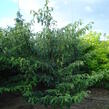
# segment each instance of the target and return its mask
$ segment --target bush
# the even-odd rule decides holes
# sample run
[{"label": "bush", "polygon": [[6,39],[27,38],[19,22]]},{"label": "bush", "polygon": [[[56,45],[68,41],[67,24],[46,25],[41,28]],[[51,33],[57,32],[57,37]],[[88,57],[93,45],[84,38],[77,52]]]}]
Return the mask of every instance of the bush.
[{"label": "bush", "polygon": [[10,27],[6,29],[0,29],[0,93],[15,92],[19,92],[25,97],[27,101],[33,104],[36,103],[43,104],[47,106],[50,105],[54,107],[59,106],[62,108],[64,106],[70,107],[74,103],[81,102],[84,98],[88,96],[88,88],[94,86],[98,83],[100,84],[104,81],[108,81],[108,65],[109,59],[108,60],[109,53],[108,55],[109,44],[108,40],[106,41],[100,41],[100,34],[93,32],[85,33],[89,31],[90,27],[91,29],[91,24],[83,25],[81,21],[78,21],[73,24],[70,24],[60,29],[52,27],[55,25],[55,21],[53,19],[51,15],[52,8],[48,8],[48,1],[46,0],[46,2],[43,9],[40,9],[38,12],[32,11],[34,18],[32,24],[37,17],[38,22],[42,24],[43,30],[35,34],[31,32],[31,23],[25,23],[24,19],[22,19],[22,15],[18,12],[17,15],[15,27],[12,28]]}]

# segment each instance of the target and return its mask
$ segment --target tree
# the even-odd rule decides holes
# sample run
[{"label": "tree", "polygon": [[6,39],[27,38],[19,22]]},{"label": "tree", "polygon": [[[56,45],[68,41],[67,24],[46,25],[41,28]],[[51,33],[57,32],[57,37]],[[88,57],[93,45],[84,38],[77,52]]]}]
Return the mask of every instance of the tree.
[{"label": "tree", "polygon": [[[108,67],[109,63],[108,57],[109,41],[100,41],[100,34],[95,33],[91,32],[88,34],[85,33],[92,27],[90,23],[84,26],[81,21],[77,21],[64,27],[60,29],[56,28],[52,28],[52,25],[56,25],[55,24],[51,13],[53,9],[48,7],[48,0],[46,2],[43,9],[39,9],[38,13],[32,10],[34,19],[36,18],[38,22],[42,24],[43,30],[35,34],[31,33],[31,23],[26,23],[22,16],[18,11],[17,15],[15,27],[10,27],[6,29],[0,29],[0,93],[9,92],[19,92],[25,97],[27,101],[33,104],[38,103],[46,105],[50,105],[54,107],[59,106],[62,108],[65,106],[70,107],[74,103],[80,102],[83,98],[87,96],[87,88],[91,87],[97,83],[102,81],[104,79],[108,80]],[[107,68],[107,71],[103,70]]]}]

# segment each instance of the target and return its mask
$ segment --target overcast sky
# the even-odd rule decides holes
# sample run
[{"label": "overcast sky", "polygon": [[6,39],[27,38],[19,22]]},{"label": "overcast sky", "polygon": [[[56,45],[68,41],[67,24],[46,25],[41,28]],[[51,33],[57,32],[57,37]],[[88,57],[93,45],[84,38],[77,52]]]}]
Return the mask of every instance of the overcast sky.
[{"label": "overcast sky", "polygon": [[[88,23],[89,22],[94,21],[93,29],[99,32],[105,33],[109,33],[109,0],[50,0],[50,6],[54,7],[54,14],[53,12],[54,19],[58,21],[58,27],[61,27],[73,22],[76,20],[82,19],[84,23]],[[18,10],[18,0],[0,0],[0,27],[6,27],[7,25],[11,25],[10,26],[14,24],[14,20],[12,20],[16,17],[16,13]],[[21,12],[26,20],[29,21],[31,17],[30,12],[30,10],[36,10],[36,11],[43,6],[44,2],[44,0],[19,0],[19,6],[21,10]],[[39,30],[40,28],[39,24],[38,26],[35,27],[35,30]],[[39,25],[39,29],[38,27]]]}]

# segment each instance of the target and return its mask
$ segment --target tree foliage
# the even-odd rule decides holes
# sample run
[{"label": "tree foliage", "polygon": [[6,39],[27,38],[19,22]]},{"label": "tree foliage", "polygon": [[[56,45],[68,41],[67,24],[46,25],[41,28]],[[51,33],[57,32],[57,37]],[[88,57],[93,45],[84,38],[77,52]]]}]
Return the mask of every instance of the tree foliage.
[{"label": "tree foliage", "polygon": [[101,34],[94,32],[90,32],[87,34],[91,27],[91,23],[84,25],[81,21],[77,21],[62,28],[52,28],[52,25],[55,25],[55,20],[53,20],[51,12],[53,9],[48,7],[48,0],[46,2],[43,9],[40,9],[38,12],[32,11],[34,17],[33,22],[36,17],[37,21],[42,24],[43,30],[35,34],[31,32],[31,23],[26,23],[22,16],[18,11],[17,15],[15,27],[10,27],[6,29],[0,29],[0,92],[1,94],[9,92],[19,92],[25,97],[27,101],[34,104],[35,103],[43,104],[47,106],[50,105],[54,107],[59,106],[62,108],[64,106],[70,107],[74,103],[81,102],[85,96],[86,98],[88,94],[88,88],[94,86],[98,83],[101,84],[101,83],[105,84],[109,81],[108,77],[109,71],[108,72],[109,64],[109,40],[104,41],[100,40]]}]

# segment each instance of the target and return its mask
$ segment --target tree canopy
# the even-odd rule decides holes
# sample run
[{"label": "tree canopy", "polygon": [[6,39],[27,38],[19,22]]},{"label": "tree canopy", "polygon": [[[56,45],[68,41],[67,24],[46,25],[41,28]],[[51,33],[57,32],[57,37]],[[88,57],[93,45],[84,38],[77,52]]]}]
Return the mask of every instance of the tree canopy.
[{"label": "tree canopy", "polygon": [[26,23],[22,16],[20,12],[17,13],[16,23],[14,27],[9,27],[6,29],[0,29],[0,94],[11,92],[13,93],[17,92],[21,94],[25,97],[27,101],[33,104],[35,103],[39,104],[43,104],[47,106],[50,105],[54,107],[59,106],[62,108],[64,106],[70,107],[73,103],[77,103],[82,101],[84,97],[88,96],[88,89],[91,87],[103,87],[108,88],[109,74],[109,40],[104,41],[100,39],[101,34],[96,32],[90,31],[92,24],[83,25],[82,21],[77,21],[62,28],[54,28],[51,26],[56,24],[55,19],[54,21],[51,12],[54,10],[48,6],[48,0],[46,2],[43,9],[39,9],[39,12],[32,11],[33,17],[33,24],[35,17],[38,22],[42,24],[43,28],[42,32],[33,33],[31,30],[32,23]]}]

